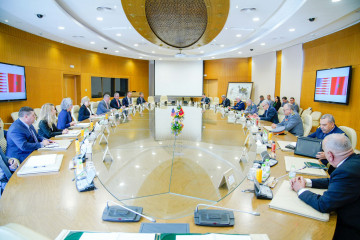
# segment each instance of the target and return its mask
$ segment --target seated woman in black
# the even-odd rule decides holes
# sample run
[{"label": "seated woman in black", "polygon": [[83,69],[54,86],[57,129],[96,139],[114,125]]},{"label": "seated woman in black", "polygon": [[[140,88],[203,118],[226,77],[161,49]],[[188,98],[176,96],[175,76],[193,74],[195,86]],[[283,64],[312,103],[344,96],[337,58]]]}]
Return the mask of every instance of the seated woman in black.
[{"label": "seated woman in black", "polygon": [[57,135],[65,134],[68,133],[68,129],[60,130],[56,127],[56,111],[54,105],[49,103],[47,103],[42,106],[40,113],[40,118],[38,134],[48,139]]},{"label": "seated woman in black", "polygon": [[281,106],[281,103],[280,98],[278,95],[275,99],[275,101],[273,105],[273,106],[276,110],[277,112]]},{"label": "seated woman in black", "polygon": [[95,116],[91,111],[89,108],[90,103],[90,99],[86,96],[82,98],[81,102],[82,104],[79,110],[78,121],[80,122],[87,119],[92,118],[92,116]]}]

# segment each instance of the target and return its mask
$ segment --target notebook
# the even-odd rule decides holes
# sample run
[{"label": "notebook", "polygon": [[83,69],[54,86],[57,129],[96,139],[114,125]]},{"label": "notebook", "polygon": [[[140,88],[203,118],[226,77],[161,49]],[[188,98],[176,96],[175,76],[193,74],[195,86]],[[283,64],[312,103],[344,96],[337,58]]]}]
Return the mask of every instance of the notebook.
[{"label": "notebook", "polygon": [[70,131],[66,134],[63,134],[55,136],[55,138],[73,138],[77,137],[80,133],[82,131],[78,130],[68,130]]},{"label": "notebook", "polygon": [[63,157],[63,154],[45,154],[47,155],[43,155],[31,156],[25,163],[17,172],[17,176],[21,176],[29,174],[45,173],[50,172],[59,172]]},{"label": "notebook", "polygon": [[90,127],[90,123],[78,123],[75,125],[71,127],[73,128],[86,128]]},{"label": "notebook", "polygon": [[[269,207],[275,209],[306,217],[315,219],[321,221],[329,221],[329,213],[322,213],[316,210],[309,205],[304,202],[300,199],[295,191],[291,190],[289,181],[283,181],[283,182],[272,200],[269,204]],[[327,190],[323,189],[315,189],[312,188],[308,190],[321,195]]]},{"label": "notebook", "polygon": [[68,148],[71,144],[72,140],[57,140],[53,141],[56,142],[43,147],[38,149],[40,151],[63,151],[68,149]]},{"label": "notebook", "polygon": [[294,145],[292,146],[296,147],[296,142],[286,141],[277,141],[277,142],[279,146],[282,151],[295,151],[293,150],[285,147],[288,145]]},{"label": "notebook", "polygon": [[[299,169],[305,166],[305,162],[319,163],[319,161],[317,160],[307,158],[303,158],[295,157],[285,156],[285,163],[286,171],[289,172],[291,168],[292,165],[294,165],[295,169]],[[321,169],[310,168],[307,168],[297,171],[297,173],[302,174],[304,174],[316,176],[327,177],[327,175],[325,171]]]}]

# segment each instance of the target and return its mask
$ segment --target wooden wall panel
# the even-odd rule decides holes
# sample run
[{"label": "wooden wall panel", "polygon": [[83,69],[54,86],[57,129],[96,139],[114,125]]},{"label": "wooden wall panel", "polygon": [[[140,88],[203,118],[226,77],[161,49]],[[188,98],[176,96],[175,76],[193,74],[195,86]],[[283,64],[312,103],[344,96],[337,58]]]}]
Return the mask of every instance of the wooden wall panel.
[{"label": "wooden wall panel", "polygon": [[280,93],[281,83],[281,69],[282,51],[277,51],[276,54],[276,70],[275,87],[275,96],[272,96],[272,99],[274,100],[276,96],[280,96],[281,99]]},{"label": "wooden wall panel", "polygon": [[[233,58],[229,59],[209,60],[204,61],[204,73],[207,76],[203,79],[218,79],[218,96],[220,99],[221,95],[228,93],[227,92],[228,82],[251,82],[251,64],[249,68],[249,58]],[[210,96],[213,97],[215,96]]]},{"label": "wooden wall panel", "polygon": [[[91,97],[91,76],[97,76],[121,78],[129,78],[129,90],[134,91],[143,91],[146,99],[148,95],[148,61],[119,57],[88,51],[52,41],[8,26],[0,23],[0,62],[21,65],[25,66],[27,90],[28,97],[27,101],[13,102],[0,102],[0,117],[6,122],[12,122],[10,113],[17,111],[23,106],[30,106],[34,108],[40,107],[45,103],[50,102],[56,105],[60,103],[65,94],[63,90],[64,86],[63,76],[67,74],[80,75],[81,97],[87,96]],[[75,68],[70,68],[71,64]]]},{"label": "wooden wall panel", "polygon": [[[358,96],[360,95],[360,24],[358,24],[322,38],[303,44],[304,54],[304,66],[302,83],[301,102],[301,107],[305,109],[312,106],[313,111],[319,111],[323,113],[330,113],[334,115],[337,126],[344,125],[350,127],[356,130],[358,135],[360,134],[360,114],[359,107],[360,101]],[[346,66],[348,65],[352,65],[353,74],[352,77],[350,97],[350,102],[348,106],[343,105],[313,102],[314,97],[316,70],[337,67]],[[357,148],[360,149],[360,140],[358,140]]]}]

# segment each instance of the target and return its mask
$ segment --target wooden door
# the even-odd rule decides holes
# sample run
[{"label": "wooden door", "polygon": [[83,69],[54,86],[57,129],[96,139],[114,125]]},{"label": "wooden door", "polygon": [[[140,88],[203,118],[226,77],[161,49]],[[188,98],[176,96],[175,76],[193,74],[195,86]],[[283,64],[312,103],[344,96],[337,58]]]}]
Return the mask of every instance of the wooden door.
[{"label": "wooden door", "polygon": [[209,97],[213,97],[213,98],[218,96],[218,80],[216,79],[204,79],[204,93]]},{"label": "wooden door", "polygon": [[80,76],[78,75],[72,75],[64,74],[63,77],[63,98],[67,98],[68,97],[72,99],[73,101],[73,105],[80,105],[81,101],[81,85]]}]

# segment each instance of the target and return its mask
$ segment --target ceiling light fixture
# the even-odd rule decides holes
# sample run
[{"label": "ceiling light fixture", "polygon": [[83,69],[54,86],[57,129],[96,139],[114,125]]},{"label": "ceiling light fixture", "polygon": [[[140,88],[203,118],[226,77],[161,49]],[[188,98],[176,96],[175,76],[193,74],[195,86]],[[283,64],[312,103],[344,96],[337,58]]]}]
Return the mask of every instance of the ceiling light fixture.
[{"label": "ceiling light fixture", "polygon": [[4,20],[6,23],[9,22],[7,19]]},{"label": "ceiling light fixture", "polygon": [[211,57],[213,59],[216,57]]},{"label": "ceiling light fixture", "polygon": [[255,18],[251,19],[255,22],[261,20],[257,17],[253,17]]},{"label": "ceiling light fixture", "polygon": [[64,43],[64,41],[61,41],[61,43]]},{"label": "ceiling light fixture", "polygon": [[333,3],[342,1],[340,0],[332,0]]},{"label": "ceiling light fixture", "polygon": [[60,30],[64,30],[66,28],[62,26],[59,26],[58,29]]},{"label": "ceiling light fixture", "polygon": [[239,53],[238,51],[238,54],[242,54],[241,50]]},{"label": "ceiling light fixture", "polygon": [[115,35],[119,37],[123,35],[121,33],[117,33],[117,34]]},{"label": "ceiling light fixture", "polygon": [[240,6],[236,5],[236,9],[237,8]]},{"label": "ceiling light fixture", "polygon": [[259,45],[264,46],[265,46],[265,43],[262,43]]},{"label": "ceiling light fixture", "polygon": [[159,60],[162,60],[162,58],[159,58]]},{"label": "ceiling light fixture", "polygon": [[256,11],[256,8],[243,8],[239,11],[247,13],[249,12],[253,12]]},{"label": "ceiling light fixture", "polygon": [[203,52],[205,51],[200,51],[201,54],[205,53]]},{"label": "ceiling light fixture", "polygon": [[97,17],[96,20],[101,21],[103,21],[103,18],[101,17]]},{"label": "ceiling light fixture", "polygon": [[136,44],[133,45],[136,47],[140,46],[136,43]]},{"label": "ceiling light fixture", "polygon": [[115,50],[116,53],[120,52],[118,51],[120,50]]},{"label": "ceiling light fixture", "polygon": [[290,32],[294,32],[295,30],[295,28],[290,28],[289,30]]},{"label": "ceiling light fixture", "polygon": [[182,50],[181,48],[179,53],[175,54],[175,56],[173,57],[178,58],[183,58],[187,56],[185,54],[181,52]]},{"label": "ceiling light fixture", "polygon": [[90,44],[94,44],[96,43],[92,41],[91,43],[90,41]]},{"label": "ceiling light fixture", "polygon": [[155,52],[156,51],[152,51],[153,55]]},{"label": "ceiling light fixture", "polygon": [[[142,59],[144,57],[141,56],[138,58]],[[154,152],[153,155],[155,155]]]},{"label": "ceiling light fixture", "polygon": [[221,44],[220,47],[225,47],[225,45],[223,44]]},{"label": "ceiling light fixture", "polygon": [[236,37],[241,37],[242,35],[241,34],[237,34]]}]

